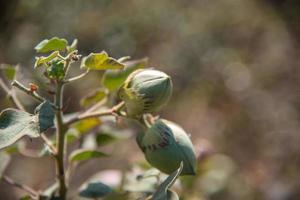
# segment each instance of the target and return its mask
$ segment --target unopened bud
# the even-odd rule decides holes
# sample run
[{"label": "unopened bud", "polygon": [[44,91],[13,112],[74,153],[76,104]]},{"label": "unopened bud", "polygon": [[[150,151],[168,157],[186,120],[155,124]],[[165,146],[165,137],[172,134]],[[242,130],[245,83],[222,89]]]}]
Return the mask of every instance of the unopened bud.
[{"label": "unopened bud", "polygon": [[196,173],[196,169],[197,161],[193,145],[190,139],[186,133],[181,127],[174,123],[166,120],[157,120],[146,132],[138,135],[137,139],[137,143],[144,153],[147,161],[154,167],[165,173],[169,174],[175,171],[179,167],[181,162],[183,162],[183,169],[181,175],[193,175]]},{"label": "unopened bud", "polygon": [[150,113],[155,112],[161,109],[167,103],[171,96],[172,92],[172,83],[171,79],[168,75],[163,72],[157,70],[147,69],[145,70],[138,70],[132,73],[127,79],[119,91],[119,95],[121,99],[125,102],[126,109],[129,116],[139,116],[145,113]]}]

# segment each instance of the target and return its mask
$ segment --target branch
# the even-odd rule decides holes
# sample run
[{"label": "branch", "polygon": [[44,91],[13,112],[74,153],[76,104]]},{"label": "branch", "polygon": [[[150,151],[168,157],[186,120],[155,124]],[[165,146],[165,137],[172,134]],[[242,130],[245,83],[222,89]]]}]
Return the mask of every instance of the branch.
[{"label": "branch", "polygon": [[9,177],[5,175],[3,176],[3,180],[7,183],[23,190],[30,194],[33,198],[37,198],[38,196],[38,192],[33,189],[30,187],[23,184],[18,183],[14,181],[14,180]]},{"label": "branch", "polygon": [[123,101],[121,102],[109,110],[105,111],[93,112],[85,112],[81,114],[80,114],[72,119],[71,118],[68,122],[64,123],[68,126],[81,120],[91,118],[104,116],[115,115],[119,115],[119,111],[124,107],[125,103]]},{"label": "branch", "polygon": [[89,70],[88,70],[83,73],[75,77],[65,80],[64,83],[69,83],[80,79],[87,75],[89,72]]},{"label": "branch", "polygon": [[[38,101],[41,102],[47,101],[46,99],[40,96],[37,92],[33,91],[29,88],[27,88],[19,82],[15,80],[14,80],[11,85],[19,89],[27,94],[31,96]],[[57,109],[57,107],[53,104],[50,102],[51,106],[55,109]]]}]

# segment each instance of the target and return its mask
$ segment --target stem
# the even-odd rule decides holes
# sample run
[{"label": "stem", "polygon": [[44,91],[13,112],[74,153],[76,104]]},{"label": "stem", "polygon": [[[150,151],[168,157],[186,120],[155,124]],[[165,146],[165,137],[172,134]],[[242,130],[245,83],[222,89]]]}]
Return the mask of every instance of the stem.
[{"label": "stem", "polygon": [[121,102],[109,110],[108,111],[90,112],[85,112],[81,114],[80,114],[67,122],[66,123],[67,126],[71,126],[70,125],[84,119],[92,118],[97,117],[113,115],[118,115],[118,113],[124,106],[124,102]]},{"label": "stem", "polygon": [[38,196],[38,192],[37,192],[33,189],[30,187],[23,184],[18,183],[14,181],[14,180],[9,177],[5,175],[3,176],[3,180],[9,184],[19,188],[25,191],[30,194],[33,198],[37,198]]},{"label": "stem", "polygon": [[63,121],[62,100],[63,102],[63,84],[62,82],[58,82],[57,84],[55,100],[55,104],[58,109],[56,112],[56,122],[57,134],[56,139],[57,139],[56,143],[57,145],[56,166],[56,173],[59,184],[59,195],[62,200],[66,200],[67,188],[65,177],[64,161],[65,145],[65,133],[67,129]]}]

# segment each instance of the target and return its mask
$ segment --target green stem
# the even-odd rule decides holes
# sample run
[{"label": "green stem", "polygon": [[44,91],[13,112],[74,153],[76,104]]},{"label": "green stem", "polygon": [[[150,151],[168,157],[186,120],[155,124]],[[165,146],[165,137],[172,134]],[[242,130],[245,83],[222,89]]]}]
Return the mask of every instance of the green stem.
[{"label": "green stem", "polygon": [[57,131],[56,142],[57,146],[56,165],[56,172],[57,178],[59,185],[59,195],[62,200],[66,200],[67,188],[65,176],[64,162],[65,146],[65,135],[67,128],[63,122],[63,113],[62,109],[63,95],[63,86],[64,86],[62,82],[58,82],[57,84],[55,100],[55,104],[58,109],[56,112],[56,125]]}]

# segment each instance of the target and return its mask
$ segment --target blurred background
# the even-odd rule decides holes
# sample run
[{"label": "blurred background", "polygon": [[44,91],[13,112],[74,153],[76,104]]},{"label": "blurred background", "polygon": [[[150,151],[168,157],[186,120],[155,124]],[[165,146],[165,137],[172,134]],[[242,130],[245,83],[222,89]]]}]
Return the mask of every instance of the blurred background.
[{"label": "blurred background", "polygon": [[[163,1],[129,0],[92,0],[88,1],[72,0],[61,1],[57,0],[46,1],[38,0],[11,0],[0,2],[0,63],[19,64],[22,72],[18,77],[24,84],[34,80],[39,84],[41,73],[33,73],[33,68],[35,53],[34,46],[44,39],[56,36],[68,39],[70,43],[75,38],[79,39],[78,49],[82,55],[105,50],[113,57],[117,58],[128,55],[134,58],[148,57],[150,65],[171,75],[175,90],[171,101],[163,110],[160,115],[179,124],[192,135],[192,140],[198,152],[216,153],[199,163],[206,169],[193,182],[193,187],[189,188],[189,192],[180,192],[185,199],[224,200],[295,200],[300,199],[300,117],[300,70],[299,65],[300,47],[300,2],[295,0],[225,0],[221,1],[201,0],[167,0]],[[51,158],[31,158],[15,155],[5,173],[37,189],[44,189],[54,181],[54,167]],[[117,144],[119,149],[111,160],[99,160],[88,163],[77,170],[71,186],[75,188],[94,172],[104,169],[126,169],[136,162],[144,159],[134,140],[130,138]],[[78,98],[101,84],[101,73],[95,73],[86,79],[66,88],[67,97],[71,100],[67,112],[81,110]],[[18,199],[24,192],[0,181],[0,199]],[[6,94],[0,90],[0,106],[1,110],[11,106],[6,98]],[[28,97],[19,94],[30,111],[37,104]],[[74,69],[74,74],[79,73],[80,69]]]}]

